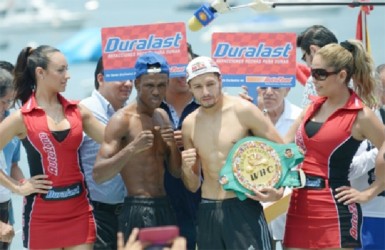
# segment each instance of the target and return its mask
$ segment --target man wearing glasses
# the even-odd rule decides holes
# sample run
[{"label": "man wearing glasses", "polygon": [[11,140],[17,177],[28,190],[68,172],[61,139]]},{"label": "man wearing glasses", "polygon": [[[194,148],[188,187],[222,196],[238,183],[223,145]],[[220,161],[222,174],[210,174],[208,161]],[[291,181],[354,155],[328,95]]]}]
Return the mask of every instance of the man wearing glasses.
[{"label": "man wearing glasses", "polygon": [[[313,59],[314,54],[322,47],[328,44],[335,43],[339,43],[336,37],[330,30],[325,27],[321,25],[314,25],[309,27],[300,34],[297,38],[297,47],[301,49],[303,55],[301,59],[310,67]],[[305,108],[310,102],[310,96],[316,96],[317,94],[311,77],[309,77],[305,85],[304,93],[302,103],[302,108]]]}]

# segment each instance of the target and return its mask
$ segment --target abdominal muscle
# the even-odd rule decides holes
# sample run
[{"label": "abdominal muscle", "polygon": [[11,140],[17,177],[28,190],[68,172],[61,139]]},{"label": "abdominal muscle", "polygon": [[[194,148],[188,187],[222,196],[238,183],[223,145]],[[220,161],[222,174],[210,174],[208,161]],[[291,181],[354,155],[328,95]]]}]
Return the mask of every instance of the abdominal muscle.
[{"label": "abdominal muscle", "polygon": [[219,174],[220,168],[218,168],[217,171],[214,170],[210,172],[208,171],[204,171],[204,181],[203,181],[201,190],[202,192],[202,198],[207,199],[218,200],[222,200],[236,197],[235,193],[231,191],[225,191],[222,186],[219,182]]},{"label": "abdominal muscle", "polygon": [[121,174],[123,180],[127,189],[128,196],[160,197],[166,195],[163,183],[164,167],[165,169],[163,158],[159,154],[155,156],[155,154],[149,150],[147,153],[142,153],[135,158],[135,160],[130,161],[127,166],[122,169]]}]

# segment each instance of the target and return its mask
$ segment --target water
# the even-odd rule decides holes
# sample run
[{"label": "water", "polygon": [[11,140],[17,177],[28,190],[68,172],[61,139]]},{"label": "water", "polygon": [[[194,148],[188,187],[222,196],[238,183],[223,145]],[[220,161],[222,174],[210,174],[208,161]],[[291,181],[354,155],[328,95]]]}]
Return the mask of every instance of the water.
[{"label": "water", "polygon": [[[173,0],[164,1],[154,0],[130,1],[126,0],[100,0],[99,9],[93,12],[84,27],[104,27],[123,26],[154,23],[159,22],[187,22],[192,15],[193,11],[177,11],[177,6],[189,1]],[[5,40],[11,42],[6,50],[0,50],[0,59],[15,62],[19,51],[28,44],[47,44],[56,46],[73,35],[78,31],[60,30],[62,31],[48,31],[37,33],[27,31],[20,35],[0,34],[0,43]],[[315,24],[322,24],[331,29],[341,41],[355,36],[356,23],[358,10],[344,6],[338,14],[328,14],[323,11],[313,12],[304,10],[298,14],[305,18],[314,18],[301,25],[309,26]],[[69,65],[71,76],[65,96],[72,99],[82,99],[91,93],[93,86],[93,74],[95,62]],[[385,30],[384,26],[385,20],[385,7],[375,7],[374,11],[368,16],[369,30],[374,60],[376,64],[385,63]],[[249,21],[260,17],[253,10],[243,9],[219,16],[211,25],[221,25],[229,23]],[[187,38],[192,45],[195,53],[202,55],[210,55],[211,45],[201,37],[210,26],[197,32],[187,31]],[[15,206],[16,222],[15,229],[17,233],[12,245],[11,249],[16,250],[22,249],[21,236],[21,221],[22,199],[14,195],[13,200]],[[74,0],[50,1],[63,8],[74,10],[82,10],[84,1]],[[302,90],[301,85],[292,89],[288,97],[293,103],[300,105]],[[28,176],[27,162],[22,150],[22,157],[20,164],[26,176]],[[231,94],[237,94],[240,90],[236,88],[227,88],[225,91]],[[274,32],[289,30],[281,29],[275,27]],[[248,1],[229,1],[230,3],[234,2],[240,4]],[[294,27],[291,31],[299,32],[304,28],[300,27],[297,31]],[[281,9],[294,7],[280,7]],[[130,100],[134,99],[134,92]],[[300,56],[296,56],[299,61]]]}]

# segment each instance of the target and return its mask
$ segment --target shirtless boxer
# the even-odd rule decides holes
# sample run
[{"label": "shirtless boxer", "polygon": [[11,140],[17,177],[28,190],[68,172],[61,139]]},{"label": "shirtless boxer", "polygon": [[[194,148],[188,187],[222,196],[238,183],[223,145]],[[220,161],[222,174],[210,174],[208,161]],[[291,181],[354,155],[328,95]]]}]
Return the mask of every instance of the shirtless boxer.
[{"label": "shirtless boxer", "polygon": [[158,107],[165,96],[167,83],[169,79],[169,67],[163,56],[150,52],[140,56],[135,65],[136,74],[135,87],[137,91],[137,101],[121,109],[115,113],[107,125],[104,140],[97,157],[93,173],[95,181],[99,183],[110,179],[120,173],[127,189],[128,195],[125,199],[122,213],[120,226],[127,240],[133,228],[138,228],[176,224],[175,214],[166,195],[163,182],[164,164],[167,166],[173,176],[179,177],[181,170],[181,156],[173,135],[173,130],[166,112]]},{"label": "shirtless boxer", "polygon": [[[190,62],[187,67],[187,81],[194,97],[202,105],[184,120],[182,127],[183,140],[185,149],[182,153],[182,179],[189,190],[195,192],[201,185],[202,193],[202,201],[198,210],[198,234],[197,241],[199,249],[271,249],[271,238],[260,201],[275,201],[282,197],[283,189],[265,188],[258,190],[253,190],[254,195],[246,195],[250,198],[240,202],[234,192],[225,191],[219,182],[219,172],[224,165],[229,152],[236,142],[245,137],[252,135],[265,138],[278,143],[283,143],[274,126],[255,105],[239,97],[224,95],[222,91],[221,72],[217,65],[210,57],[197,57]],[[200,171],[203,171],[203,180],[201,176]]]}]

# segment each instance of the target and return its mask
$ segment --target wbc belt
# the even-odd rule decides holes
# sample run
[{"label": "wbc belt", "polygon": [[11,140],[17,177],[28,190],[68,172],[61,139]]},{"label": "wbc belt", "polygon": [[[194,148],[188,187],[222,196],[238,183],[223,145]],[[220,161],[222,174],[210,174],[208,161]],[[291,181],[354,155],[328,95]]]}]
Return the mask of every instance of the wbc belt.
[{"label": "wbc belt", "polygon": [[225,190],[230,190],[235,192],[239,199],[243,200],[246,199],[245,193],[253,194],[252,190],[267,187],[271,187],[278,188],[283,187],[300,188],[304,186],[306,181],[305,175],[301,169],[296,170],[293,168],[303,161],[303,156],[296,144],[292,143],[288,144],[278,144],[262,138],[256,137],[246,137],[237,142],[230,151],[225,164],[220,173],[219,181]]}]

